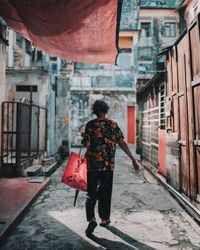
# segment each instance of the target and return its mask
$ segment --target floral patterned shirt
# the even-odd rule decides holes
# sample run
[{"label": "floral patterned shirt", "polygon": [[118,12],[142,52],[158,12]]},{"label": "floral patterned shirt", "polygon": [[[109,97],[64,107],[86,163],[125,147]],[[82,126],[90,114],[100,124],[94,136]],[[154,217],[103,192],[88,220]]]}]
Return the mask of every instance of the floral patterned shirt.
[{"label": "floral patterned shirt", "polygon": [[86,124],[84,137],[81,143],[87,146],[87,151],[86,155],[88,171],[107,171],[105,170],[113,171],[114,169],[115,157],[116,145],[120,140],[124,138],[123,134],[119,127],[117,123],[111,120],[107,119],[99,120],[95,119],[90,121]]}]

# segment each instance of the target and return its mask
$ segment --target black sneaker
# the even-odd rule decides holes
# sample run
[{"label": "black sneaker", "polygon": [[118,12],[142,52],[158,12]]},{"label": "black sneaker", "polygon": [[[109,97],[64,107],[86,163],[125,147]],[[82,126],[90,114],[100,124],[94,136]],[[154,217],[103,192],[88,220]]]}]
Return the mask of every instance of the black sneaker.
[{"label": "black sneaker", "polygon": [[110,219],[109,220],[108,219],[106,223],[100,223],[99,225],[102,227],[108,227],[109,226],[111,222]]},{"label": "black sneaker", "polygon": [[89,223],[87,228],[85,232],[87,236],[91,235],[94,231],[94,230],[97,226],[97,222],[95,221],[93,221]]}]

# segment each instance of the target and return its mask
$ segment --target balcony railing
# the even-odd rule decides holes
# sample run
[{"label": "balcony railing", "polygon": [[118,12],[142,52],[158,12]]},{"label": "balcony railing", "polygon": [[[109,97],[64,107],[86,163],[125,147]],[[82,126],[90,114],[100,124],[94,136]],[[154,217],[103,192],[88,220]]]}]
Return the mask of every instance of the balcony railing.
[{"label": "balcony railing", "polygon": [[161,8],[165,9],[170,8],[174,8],[178,7],[180,3],[179,4],[179,0],[175,1],[177,0],[150,0],[152,1],[148,0],[141,0],[140,7],[145,8]]}]

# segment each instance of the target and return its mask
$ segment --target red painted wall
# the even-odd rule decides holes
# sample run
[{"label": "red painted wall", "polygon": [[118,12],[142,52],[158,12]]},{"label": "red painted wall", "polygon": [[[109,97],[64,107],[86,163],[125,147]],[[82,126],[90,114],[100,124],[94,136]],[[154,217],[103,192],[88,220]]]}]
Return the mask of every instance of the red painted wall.
[{"label": "red painted wall", "polygon": [[135,106],[128,106],[128,143],[131,144],[135,144]]},{"label": "red painted wall", "polygon": [[165,177],[166,175],[166,131],[160,129],[159,132],[159,145],[158,160],[159,164],[158,168],[159,172],[163,174]]}]

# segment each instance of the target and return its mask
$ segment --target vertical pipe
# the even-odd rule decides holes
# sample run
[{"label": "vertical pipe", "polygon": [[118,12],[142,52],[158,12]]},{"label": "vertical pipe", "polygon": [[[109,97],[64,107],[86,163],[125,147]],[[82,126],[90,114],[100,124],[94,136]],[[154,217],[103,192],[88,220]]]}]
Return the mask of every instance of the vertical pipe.
[{"label": "vertical pipe", "polygon": [[9,135],[8,137],[9,133],[8,134],[9,130],[9,103],[7,103],[7,128],[6,132],[7,136],[7,164],[9,160]]},{"label": "vertical pipe", "polygon": [[30,103],[32,104],[33,101],[32,98],[33,87],[31,85],[30,88]]},{"label": "vertical pipe", "polygon": [[39,145],[40,131],[40,107],[38,107],[38,115],[37,119],[38,127],[37,143],[37,153],[39,157]]},{"label": "vertical pipe", "polygon": [[12,136],[11,139],[11,163],[13,163],[13,137],[15,134],[13,130],[13,126],[14,114],[14,110],[13,106],[14,108],[14,104],[15,103],[11,102],[12,106],[12,112],[11,119],[12,117],[11,126],[12,133],[11,136]]},{"label": "vertical pipe", "polygon": [[16,165],[19,166],[20,162],[20,103],[16,103]]},{"label": "vertical pipe", "polygon": [[31,136],[32,131],[31,126],[32,128],[32,110],[33,106],[32,105],[32,101],[30,105],[28,105],[29,112],[29,116],[28,131],[28,158],[30,163],[31,155],[31,138],[32,134]]},{"label": "vertical pipe", "polygon": [[32,107],[33,103],[32,98],[32,93],[33,89],[31,85],[30,88],[30,100],[29,115],[29,121],[28,136],[28,156],[29,162],[30,162],[32,150],[32,111],[33,105]]},{"label": "vertical pipe", "polygon": [[1,110],[2,114],[1,129],[1,165],[3,168],[4,162],[4,112],[5,104],[3,101],[2,105],[2,109]]},{"label": "vertical pipe", "polygon": [[47,135],[47,118],[48,120],[47,113],[47,109],[45,109],[45,113],[46,111],[45,116],[45,152],[47,149],[47,138],[48,140]]}]

